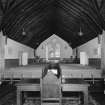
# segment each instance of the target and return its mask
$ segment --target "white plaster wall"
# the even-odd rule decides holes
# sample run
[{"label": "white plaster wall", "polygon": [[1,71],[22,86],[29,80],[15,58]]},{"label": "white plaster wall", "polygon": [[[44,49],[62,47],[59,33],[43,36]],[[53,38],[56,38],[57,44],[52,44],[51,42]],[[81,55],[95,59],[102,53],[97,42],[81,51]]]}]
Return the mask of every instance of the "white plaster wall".
[{"label": "white plaster wall", "polygon": [[[19,58],[20,54],[23,52],[27,52],[28,54],[28,58],[34,58],[34,49],[33,49],[29,47],[19,43],[8,38],[7,43],[7,45],[5,45],[5,59],[14,59]],[[73,54],[72,53],[72,48],[70,47],[69,46],[65,41],[55,36],[49,38],[48,39],[41,43],[39,47],[38,47],[36,51],[36,55],[40,56],[41,58],[45,58],[45,51],[46,53],[45,48],[46,43],[53,43],[51,42],[55,37],[57,38],[57,42],[61,44],[62,48],[61,49],[61,58],[70,58],[71,55],[73,55],[75,56],[75,49],[73,49]],[[87,53],[89,58],[99,58],[99,57],[97,53],[98,43],[98,39],[96,38],[78,47],[78,57],[80,57],[80,52],[85,52]],[[66,50],[65,48],[66,45]]]},{"label": "white plaster wall", "polygon": [[[60,44],[60,57],[63,58],[70,58],[71,55],[72,57],[72,49],[67,42],[62,39],[59,37],[55,35],[53,35],[50,37],[40,44],[40,45],[36,50],[36,55],[40,57],[41,58],[45,58],[46,56],[46,45],[50,45],[49,44],[53,47],[55,47],[56,42],[57,43]],[[56,40],[54,43],[53,40],[56,39]]]},{"label": "white plaster wall", "polygon": [[27,52],[28,54],[28,58],[34,58],[34,49],[33,49],[29,47],[19,43],[13,40],[8,38],[7,40],[7,44],[5,46],[5,59],[16,59],[20,57],[23,52]]},{"label": "white plaster wall", "polygon": [[[80,52],[86,52],[89,58],[100,58],[102,56],[100,55],[99,57],[98,52],[98,46],[99,46],[98,42],[98,38],[97,37],[95,38],[92,40],[91,40],[88,42],[78,47],[78,57],[80,57]],[[73,49],[74,54],[75,53],[75,49]]]}]

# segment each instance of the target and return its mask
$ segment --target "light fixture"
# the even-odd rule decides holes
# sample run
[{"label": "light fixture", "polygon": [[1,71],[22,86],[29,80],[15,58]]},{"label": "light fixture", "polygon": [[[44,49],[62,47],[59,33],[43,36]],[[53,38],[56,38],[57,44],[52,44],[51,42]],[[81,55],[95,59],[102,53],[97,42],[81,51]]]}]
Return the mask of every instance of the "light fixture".
[{"label": "light fixture", "polygon": [[25,36],[26,35],[26,31],[25,33],[24,29],[23,27],[22,35]]},{"label": "light fixture", "polygon": [[81,29],[81,25],[80,27],[80,31],[78,33],[79,36],[83,36],[83,33]]},{"label": "light fixture", "polygon": [[83,36],[82,27],[82,22],[81,13],[80,15],[80,28],[78,34],[79,36]]}]

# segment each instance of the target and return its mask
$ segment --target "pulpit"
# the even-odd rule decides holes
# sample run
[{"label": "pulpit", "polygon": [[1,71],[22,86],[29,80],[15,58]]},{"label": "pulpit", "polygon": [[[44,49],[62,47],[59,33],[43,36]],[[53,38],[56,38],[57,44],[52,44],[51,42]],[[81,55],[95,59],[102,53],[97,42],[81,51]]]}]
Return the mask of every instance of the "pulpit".
[{"label": "pulpit", "polygon": [[41,85],[41,105],[61,105],[61,80],[60,75],[58,78],[57,73],[55,68],[49,68],[51,69],[48,68],[46,75],[45,74],[43,78],[42,76]]}]

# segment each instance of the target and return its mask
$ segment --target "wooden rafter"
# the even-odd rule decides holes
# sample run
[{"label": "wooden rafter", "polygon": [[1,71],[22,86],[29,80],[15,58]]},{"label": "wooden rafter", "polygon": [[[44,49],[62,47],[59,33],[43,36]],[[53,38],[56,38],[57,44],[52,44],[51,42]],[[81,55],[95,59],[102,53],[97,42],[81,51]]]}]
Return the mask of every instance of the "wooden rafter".
[{"label": "wooden rafter", "polygon": [[[95,35],[90,38],[87,39],[90,39],[94,37],[95,36],[96,37],[99,33],[101,33],[104,28],[105,28],[104,17],[100,10],[104,11],[105,11],[103,5],[105,5],[105,0],[102,0],[100,6],[98,4],[97,0],[58,0],[60,1],[52,0],[46,0],[42,1],[32,0],[8,0],[5,5],[6,9],[5,8],[5,13],[3,17],[2,25],[3,29],[6,33],[7,36],[16,40],[23,43],[27,43],[30,46],[34,46],[34,41],[38,39],[39,43],[44,40],[43,35],[44,34],[46,34],[48,37],[53,34],[57,33],[62,37],[66,40],[73,39],[72,44],[73,46],[77,46],[77,44],[75,44],[75,40],[78,39],[78,35],[77,34],[79,30],[80,27],[79,22],[80,19],[84,20],[82,24],[84,24],[84,28],[86,26],[90,26],[88,30],[82,30],[85,31],[85,37],[91,37],[86,33],[92,32],[91,33],[91,35]],[[22,30],[23,28],[27,29],[30,34],[26,37],[21,36]],[[62,35],[59,34],[62,30],[64,31]],[[33,42],[30,44],[31,38]],[[41,39],[39,41],[39,35]],[[70,38],[67,38],[67,34],[68,36]],[[31,30],[31,28],[33,29],[35,30]],[[99,7],[102,6],[102,7],[103,8]],[[76,32],[73,31],[76,30]],[[77,43],[80,44],[80,43],[81,42]],[[65,35],[66,33],[66,37]]]}]

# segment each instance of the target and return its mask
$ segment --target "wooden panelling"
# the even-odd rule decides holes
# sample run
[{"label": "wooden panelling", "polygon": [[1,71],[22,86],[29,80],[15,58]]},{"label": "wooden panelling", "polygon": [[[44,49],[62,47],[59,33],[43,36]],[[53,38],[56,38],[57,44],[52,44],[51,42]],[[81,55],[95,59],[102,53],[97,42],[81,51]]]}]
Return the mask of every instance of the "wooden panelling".
[{"label": "wooden panelling", "polygon": [[95,68],[100,69],[101,67],[101,58],[89,58],[89,65]]},{"label": "wooden panelling", "polygon": [[5,68],[9,68],[18,67],[19,65],[19,59],[5,59]]}]

